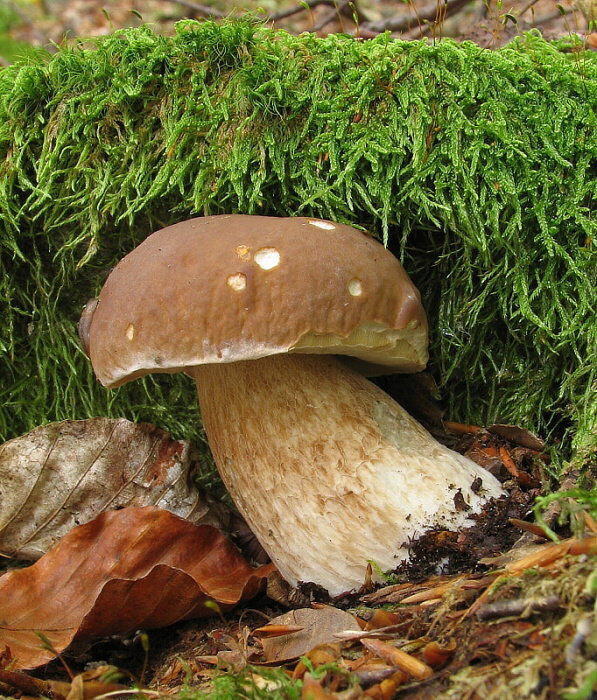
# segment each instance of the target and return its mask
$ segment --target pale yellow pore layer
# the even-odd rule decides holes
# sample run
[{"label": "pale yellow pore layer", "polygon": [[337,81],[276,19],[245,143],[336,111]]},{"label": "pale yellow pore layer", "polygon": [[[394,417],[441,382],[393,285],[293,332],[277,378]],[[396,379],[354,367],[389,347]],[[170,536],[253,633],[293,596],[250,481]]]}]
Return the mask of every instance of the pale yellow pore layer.
[{"label": "pale yellow pore layer", "polygon": [[[312,581],[326,588],[333,596],[362,585],[369,559],[383,570],[391,569],[408,556],[407,543],[434,526],[455,530],[471,524],[468,515],[479,511],[487,498],[503,494],[499,483],[477,464],[441,445],[383,391],[334,357],[289,354],[242,362],[200,366],[186,370],[197,382],[202,417],[218,469],[237,507],[288,582]],[[460,491],[469,510],[457,509],[454,498]],[[482,487],[470,487],[480,477]]]},{"label": "pale yellow pore layer", "polygon": [[406,372],[416,371],[423,368],[427,358],[427,347],[428,341],[427,328],[415,319],[410,325],[404,328],[391,329],[384,324],[370,321],[366,321],[344,337],[331,333],[305,333],[288,351],[292,353],[346,355],[366,362],[368,366],[379,365],[371,374]]}]

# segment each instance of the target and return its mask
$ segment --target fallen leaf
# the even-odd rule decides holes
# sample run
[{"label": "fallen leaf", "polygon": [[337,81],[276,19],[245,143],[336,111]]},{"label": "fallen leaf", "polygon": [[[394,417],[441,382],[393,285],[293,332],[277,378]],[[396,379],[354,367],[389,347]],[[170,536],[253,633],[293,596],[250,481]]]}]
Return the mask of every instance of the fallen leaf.
[{"label": "fallen leaf", "polygon": [[[283,625],[289,625],[293,627],[303,627],[301,631],[294,631],[286,635],[261,638],[266,662],[279,662],[297,658],[306,654],[313,648],[323,644],[337,643],[338,639],[334,637],[335,633],[347,630],[361,630],[356,618],[349,613],[327,606],[319,609],[304,608],[291,611],[273,619],[270,624],[276,627]],[[268,630],[268,625],[260,629]]]},{"label": "fallen leaf", "polygon": [[189,477],[190,461],[190,444],[186,441],[174,440],[165,432],[149,424],[136,424],[124,419],[116,420],[98,418],[88,420],[59,422],[37,428],[25,435],[0,445],[0,554],[34,561],[47,552],[74,527],[88,522],[104,511],[125,507],[153,505],[170,511],[189,520],[226,528],[226,509],[199,492]]},{"label": "fallen leaf", "polygon": [[368,630],[374,630],[400,624],[403,620],[402,616],[398,613],[380,608],[372,611],[372,615],[367,619],[365,629]]},{"label": "fallen leaf", "polygon": [[340,658],[342,653],[341,644],[339,642],[333,643],[321,644],[312,648],[312,649],[302,656],[293,671],[292,676],[293,679],[303,679],[308,672],[337,662]]},{"label": "fallen leaf", "polygon": [[487,426],[487,431],[499,436],[512,443],[540,453],[545,449],[545,442],[529,431],[514,425],[498,424]]},{"label": "fallen leaf", "polygon": [[216,615],[214,607],[206,604],[214,600],[222,613],[259,593],[272,564],[254,570],[241,555],[235,546],[216,529],[208,525],[194,525],[167,511],[152,506],[109,511],[74,529],[53,549],[30,567],[5,574],[0,577],[0,648],[8,646],[15,661],[14,669],[34,668],[48,662],[55,654],[41,647],[39,631],[48,639],[54,652],[61,652],[73,641],[118,634],[125,635],[134,630],[163,627],[183,619]]},{"label": "fallen leaf", "polygon": [[404,597],[400,602],[405,605],[416,604],[441,599],[445,594],[456,586],[459,582],[458,578],[456,581],[450,581],[440,585],[431,587],[408,596]]},{"label": "fallen leaf", "polygon": [[327,692],[322,686],[319,680],[315,679],[310,673],[306,673],[303,679],[303,683],[301,696],[301,700],[329,700],[335,696]]},{"label": "fallen leaf", "polygon": [[423,656],[425,663],[436,671],[446,665],[453,656],[456,649],[456,642],[452,639],[448,644],[440,645],[437,641],[433,640],[426,645],[423,649]]},{"label": "fallen leaf", "polygon": [[574,555],[595,553],[597,550],[597,536],[587,535],[582,541],[575,538],[570,538],[557,543],[546,543],[528,549],[529,553],[508,563],[503,567],[511,574],[519,574],[525,570],[540,566],[548,566],[555,561],[568,554]]}]

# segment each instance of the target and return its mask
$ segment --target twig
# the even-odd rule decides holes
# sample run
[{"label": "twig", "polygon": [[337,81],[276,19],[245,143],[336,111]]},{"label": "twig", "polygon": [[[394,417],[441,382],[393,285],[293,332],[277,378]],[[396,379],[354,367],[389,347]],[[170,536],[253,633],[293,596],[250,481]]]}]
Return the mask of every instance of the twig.
[{"label": "twig", "polygon": [[[334,7],[335,9],[332,19],[339,13],[354,12],[359,21],[364,22],[368,21],[367,17],[358,6],[356,0],[351,1],[345,0],[306,0],[298,4],[273,13],[269,15],[264,15],[262,19],[266,22],[273,22],[281,20],[322,5]],[[168,2],[179,5],[191,11],[195,15],[220,19],[228,17],[239,17],[247,13],[226,13],[205,5],[197,3],[192,0],[165,0]],[[330,19],[325,22],[325,24],[329,23]]]},{"label": "twig", "polygon": [[507,617],[526,617],[533,612],[541,612],[554,610],[560,607],[561,603],[560,598],[555,595],[543,598],[529,599],[522,599],[498,601],[494,603],[487,603],[479,607],[476,613],[477,618],[481,620],[486,620]]},{"label": "twig", "polygon": [[425,663],[400,649],[375,639],[361,639],[361,644],[368,650],[384,661],[394,666],[408,674],[417,680],[423,680],[431,677],[434,673],[433,669]]},{"label": "twig", "polygon": [[[386,31],[397,32],[408,30],[412,26],[413,19],[411,15],[402,15],[388,18],[384,20],[371,22],[367,22],[363,25],[363,29],[375,33],[382,33]],[[418,21],[431,21],[435,20],[438,14],[438,5],[436,0],[432,0],[417,12]],[[458,11],[468,4],[470,0],[448,0],[445,5],[441,14],[442,20]]]},{"label": "twig", "polygon": [[523,7],[517,14],[520,16],[524,15],[527,11],[531,9],[538,1],[539,0],[531,0],[528,4]]},{"label": "twig", "polygon": [[114,698],[120,698],[125,695],[135,695],[138,697],[146,697],[159,698],[164,696],[160,692],[146,689],[131,688],[129,689],[121,689],[105,693],[101,695],[95,696],[95,700],[102,700]]},{"label": "twig", "polygon": [[532,24],[532,25],[537,27],[550,22],[574,13],[574,9],[571,7],[569,8],[563,8],[563,13],[559,11],[551,13],[546,14],[536,18]]},{"label": "twig", "polygon": [[310,9],[319,5],[329,5],[333,4],[333,0],[307,0],[301,3],[276,12],[269,16],[269,21],[277,21],[304,12],[305,10]]},{"label": "twig", "polygon": [[313,31],[317,32],[320,31],[331,22],[338,18],[341,20],[343,12],[349,5],[349,0],[340,0],[340,2],[334,2],[335,8],[323,18],[313,27]]},{"label": "twig", "polygon": [[196,3],[191,0],[167,0],[165,1],[180,5],[190,10],[195,14],[205,17],[211,17],[222,18],[233,15],[232,13],[224,13],[211,7]]},{"label": "twig", "polygon": [[279,11],[267,16],[267,21],[277,21],[305,11],[321,5],[326,5],[336,8],[335,17],[337,13],[348,11],[354,12],[359,22],[367,22],[368,18],[359,7],[356,1],[350,1],[338,2],[338,0],[304,0],[306,1],[296,5]]},{"label": "twig", "polygon": [[547,536],[543,528],[537,524],[524,521],[517,518],[509,518],[509,523],[516,527],[537,537],[541,537],[543,539],[547,539]]}]

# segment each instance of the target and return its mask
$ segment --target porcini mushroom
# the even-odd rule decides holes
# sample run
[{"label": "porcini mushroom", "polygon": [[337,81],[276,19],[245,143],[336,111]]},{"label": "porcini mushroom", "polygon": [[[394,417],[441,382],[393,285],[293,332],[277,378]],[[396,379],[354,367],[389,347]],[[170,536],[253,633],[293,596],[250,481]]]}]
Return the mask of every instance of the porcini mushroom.
[{"label": "porcini mushroom", "polygon": [[[419,294],[397,259],[376,240],[349,226],[313,219],[234,215],[197,218],[157,231],[121,260],[108,277],[97,302],[87,306],[81,332],[98,380],[107,387],[115,387],[152,372],[185,372],[196,381],[202,418],[218,470],[236,505],[282,574],[293,586],[302,580],[317,583],[335,595],[362,585],[369,560],[388,571],[408,556],[409,542],[433,527],[456,530],[471,524],[469,516],[503,491],[493,476],[467,458],[441,445],[391,398],[362,375],[371,369],[411,373],[423,369],[427,360],[427,323]],[[352,367],[338,357],[351,358]]]}]

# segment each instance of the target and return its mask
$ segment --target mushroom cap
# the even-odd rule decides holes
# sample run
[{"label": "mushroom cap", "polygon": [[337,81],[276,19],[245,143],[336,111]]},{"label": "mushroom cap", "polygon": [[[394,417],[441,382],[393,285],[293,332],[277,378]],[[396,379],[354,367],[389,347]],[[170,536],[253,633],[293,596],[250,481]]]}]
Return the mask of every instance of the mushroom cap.
[{"label": "mushroom cap", "polygon": [[421,371],[427,362],[428,328],[419,293],[396,258],[377,241],[349,226],[311,218],[284,218],[242,215],[221,215],[190,219],[155,232],[119,262],[107,279],[95,306],[88,307],[85,323],[85,342],[97,377],[104,386],[115,387],[152,372],[178,372],[197,365],[256,359],[271,355],[291,352],[346,355],[362,362],[367,374]]}]

